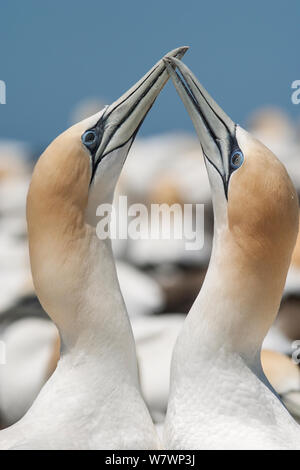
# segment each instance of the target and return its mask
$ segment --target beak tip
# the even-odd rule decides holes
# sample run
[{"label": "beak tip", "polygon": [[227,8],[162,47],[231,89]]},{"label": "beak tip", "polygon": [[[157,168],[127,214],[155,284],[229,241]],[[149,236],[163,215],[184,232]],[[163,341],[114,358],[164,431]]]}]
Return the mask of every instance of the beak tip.
[{"label": "beak tip", "polygon": [[167,53],[164,57],[165,58],[170,58],[168,57],[174,58],[172,57],[181,59],[189,48],[188,46],[184,46],[177,48]]},{"label": "beak tip", "polygon": [[[186,53],[189,48],[189,46],[183,46],[179,48],[178,49],[178,53],[183,55],[184,54]],[[177,53],[176,56],[178,55]]]}]

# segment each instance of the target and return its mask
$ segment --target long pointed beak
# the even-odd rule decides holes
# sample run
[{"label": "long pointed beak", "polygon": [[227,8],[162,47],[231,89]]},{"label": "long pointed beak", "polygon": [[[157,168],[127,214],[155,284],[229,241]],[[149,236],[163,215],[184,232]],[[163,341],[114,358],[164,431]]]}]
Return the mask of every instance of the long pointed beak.
[{"label": "long pointed beak", "polygon": [[[151,108],[155,100],[169,78],[164,61],[161,59],[150,71],[116,101],[107,107],[94,129],[98,137],[97,150],[94,156],[94,173],[98,164],[105,156],[114,150],[124,145],[132,139],[133,140],[147,114]],[[165,57],[182,58],[189,47],[180,47],[169,52]]]},{"label": "long pointed beak", "polygon": [[[191,118],[200,141],[204,156],[216,169],[220,174],[223,180],[225,186],[227,186],[231,170],[230,168],[229,157],[236,144],[235,132],[236,130],[236,125],[213,99],[200,83],[188,67],[175,58],[171,57],[164,58],[168,72],[171,77],[175,87]],[[181,77],[176,71],[176,67],[180,73]]]}]

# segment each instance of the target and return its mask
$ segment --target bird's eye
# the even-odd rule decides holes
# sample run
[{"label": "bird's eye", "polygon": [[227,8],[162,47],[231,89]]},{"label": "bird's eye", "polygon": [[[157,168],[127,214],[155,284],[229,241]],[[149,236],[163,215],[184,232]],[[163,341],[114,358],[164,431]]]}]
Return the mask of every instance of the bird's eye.
[{"label": "bird's eye", "polygon": [[237,150],[233,152],[230,159],[231,168],[234,169],[235,169],[239,168],[242,164],[244,160],[244,157],[242,152]]},{"label": "bird's eye", "polygon": [[97,135],[95,131],[91,130],[90,130],[88,131],[87,131],[83,134],[81,139],[82,139],[83,144],[87,146],[89,148],[93,148],[97,141]]}]

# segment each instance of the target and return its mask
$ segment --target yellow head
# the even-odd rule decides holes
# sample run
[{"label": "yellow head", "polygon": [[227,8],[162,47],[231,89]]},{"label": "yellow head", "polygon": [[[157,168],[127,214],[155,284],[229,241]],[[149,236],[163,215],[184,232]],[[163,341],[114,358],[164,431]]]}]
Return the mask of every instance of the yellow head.
[{"label": "yellow head", "polygon": [[[166,64],[175,86],[193,122],[201,144],[212,191],[214,215],[214,238],[212,255],[209,269],[204,284],[211,297],[210,303],[200,293],[199,300],[203,313],[210,307],[209,314],[211,329],[219,328],[219,334],[214,336],[224,341],[228,330],[227,343],[240,351],[246,350],[255,356],[260,345],[277,312],[298,231],[298,200],[295,189],[284,167],[270,150],[231,120],[210,96],[187,67],[175,59],[168,58]],[[181,75],[176,72],[176,67]]]},{"label": "yellow head", "polygon": [[[112,202],[115,186],[130,148],[142,122],[168,79],[164,63],[161,59],[142,79],[116,101],[95,115],[73,126],[55,139],[41,156],[35,167],[27,199],[27,215],[30,255],[33,278],[37,293],[46,311],[53,317],[67,308],[77,309],[80,302],[78,294],[92,269],[91,264],[95,262],[94,249],[97,242],[95,234],[96,218],[96,209],[99,204]],[[181,58],[187,49],[183,47],[172,51],[167,55]],[[109,248],[109,242],[104,246]]]},{"label": "yellow head", "polygon": [[[288,264],[295,243],[298,230],[298,201],[295,189],[284,167],[269,149],[230,119],[211,97],[188,68],[174,58],[165,59],[172,79],[192,119],[200,141],[211,185],[215,220],[215,244],[229,240],[249,258],[265,262],[276,263],[279,258],[284,264]],[[175,71],[176,66],[185,82]]]}]

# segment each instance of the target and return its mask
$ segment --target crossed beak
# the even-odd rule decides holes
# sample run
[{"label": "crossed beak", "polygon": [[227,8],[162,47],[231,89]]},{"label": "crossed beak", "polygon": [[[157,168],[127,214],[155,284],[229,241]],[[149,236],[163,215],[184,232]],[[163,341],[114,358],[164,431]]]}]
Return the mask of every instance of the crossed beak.
[{"label": "crossed beak", "polygon": [[[93,177],[97,169],[98,164],[103,158],[114,150],[123,146],[130,141],[132,143],[142,123],[158,95],[168,80],[169,76],[162,58],[150,71],[116,101],[107,107],[97,124],[93,129],[97,134],[96,150],[93,156]],[[168,53],[165,57],[181,58],[187,50],[187,47],[180,47]]]}]

